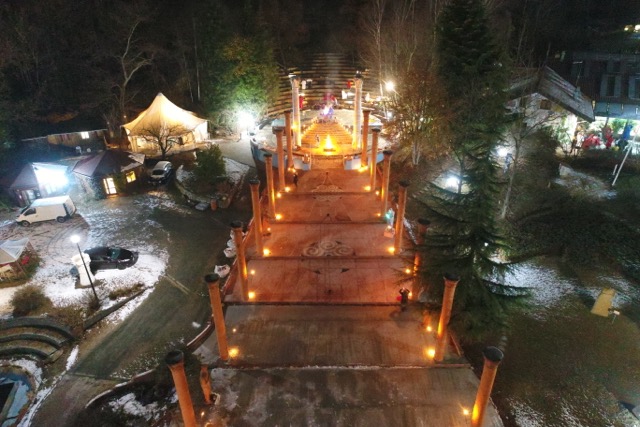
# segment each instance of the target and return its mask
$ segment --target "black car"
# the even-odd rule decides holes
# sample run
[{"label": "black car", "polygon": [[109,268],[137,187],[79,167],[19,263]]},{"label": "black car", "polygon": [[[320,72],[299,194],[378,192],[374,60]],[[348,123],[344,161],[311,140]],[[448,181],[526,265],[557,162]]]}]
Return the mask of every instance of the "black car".
[{"label": "black car", "polygon": [[114,247],[98,247],[94,248],[83,251],[90,256],[90,267],[93,272],[105,269],[124,269],[132,266],[138,261],[138,254],[139,253],[122,248]]}]

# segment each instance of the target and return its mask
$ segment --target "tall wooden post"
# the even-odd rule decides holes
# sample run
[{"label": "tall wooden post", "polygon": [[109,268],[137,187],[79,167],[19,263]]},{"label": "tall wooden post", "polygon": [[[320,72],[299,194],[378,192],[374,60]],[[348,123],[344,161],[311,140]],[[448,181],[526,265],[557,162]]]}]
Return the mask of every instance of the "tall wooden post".
[{"label": "tall wooden post", "polygon": [[209,369],[208,365],[202,362],[200,369],[200,377],[199,377],[204,399],[206,404],[210,405],[214,403],[212,399],[213,395],[211,387],[211,381]]},{"label": "tall wooden post", "polygon": [[483,351],[484,361],[484,365],[479,387],[477,393],[476,400],[472,411],[471,422],[472,427],[482,427],[486,409],[491,393],[498,367],[504,356],[501,350],[495,347],[488,347]]},{"label": "tall wooden post", "polygon": [[210,302],[212,310],[212,320],[214,324],[220,357],[223,361],[227,361],[229,358],[228,343],[226,333],[226,329],[219,284],[219,275],[215,274],[210,274],[203,277],[208,286],[208,290],[210,298]]},{"label": "tall wooden post", "polygon": [[268,204],[269,210],[269,215],[272,219],[275,218],[275,198],[274,179],[273,175],[272,154],[267,152],[264,156],[265,160],[265,164],[267,181]]},{"label": "tall wooden post", "polygon": [[438,325],[436,345],[434,359],[434,361],[439,362],[443,361],[447,339],[447,329],[451,314],[454,297],[456,286],[459,281],[459,277],[456,275],[448,273],[444,274],[445,287],[439,323]]},{"label": "tall wooden post", "polygon": [[375,191],[376,181],[377,154],[378,148],[378,141],[380,130],[379,128],[373,128],[372,131],[372,139],[371,156],[369,164],[370,180],[370,186],[372,191]]},{"label": "tall wooden post", "polygon": [[407,188],[410,184],[404,180],[399,183],[398,202],[398,207],[395,219],[395,236],[394,245],[395,253],[399,254],[402,250],[404,227],[404,219],[406,207],[407,195]]},{"label": "tall wooden post", "polygon": [[253,215],[254,232],[255,236],[256,251],[258,256],[263,256],[263,229],[261,207],[260,202],[259,189],[260,181],[256,179],[249,180],[251,190],[251,194]]},{"label": "tall wooden post", "polygon": [[362,138],[361,163],[361,167],[366,166],[368,162],[367,157],[368,139],[369,125],[369,121],[371,110],[368,109],[364,109],[363,112]]},{"label": "tall wooden post", "polygon": [[168,353],[165,358],[165,362],[170,370],[172,375],[178,397],[179,404],[184,424],[185,427],[196,427],[196,421],[195,414],[188,386],[188,384],[184,368],[184,357],[182,352],[178,350],[173,350]]},{"label": "tall wooden post", "polygon": [[245,248],[243,240],[242,225],[241,221],[235,221],[231,223],[234,236],[234,242],[236,246],[238,266],[239,271],[238,272],[241,280],[242,294],[245,301],[248,301],[248,273],[247,268]]},{"label": "tall wooden post", "polygon": [[354,105],[354,120],[353,141],[352,145],[354,149],[360,148],[361,134],[362,105],[362,90],[363,82],[361,73],[357,72],[354,79],[355,92]]},{"label": "tall wooden post", "polygon": [[287,169],[294,169],[293,154],[293,142],[291,124],[291,110],[284,112],[285,120],[285,129],[287,145]]},{"label": "tall wooden post", "polygon": [[278,172],[278,191],[283,192],[285,185],[285,165],[284,156],[283,133],[283,128],[277,127],[273,128],[273,132],[276,136],[277,146]]},{"label": "tall wooden post", "polygon": [[[416,240],[416,244],[419,246],[423,245],[425,241],[425,235],[427,231],[430,224],[429,220],[420,217],[417,221],[418,221],[417,233]],[[417,271],[422,261],[421,256],[420,248],[418,247],[415,252],[414,261],[414,271]]]},{"label": "tall wooden post", "polygon": [[301,116],[299,104],[299,96],[300,78],[293,74],[289,75],[289,76],[292,87],[292,98],[293,116],[294,138],[296,147],[301,147]]},{"label": "tall wooden post", "polygon": [[383,218],[387,210],[388,202],[389,187],[390,175],[390,163],[393,152],[389,150],[382,151],[384,155],[382,183],[380,195],[381,199],[381,215]]}]

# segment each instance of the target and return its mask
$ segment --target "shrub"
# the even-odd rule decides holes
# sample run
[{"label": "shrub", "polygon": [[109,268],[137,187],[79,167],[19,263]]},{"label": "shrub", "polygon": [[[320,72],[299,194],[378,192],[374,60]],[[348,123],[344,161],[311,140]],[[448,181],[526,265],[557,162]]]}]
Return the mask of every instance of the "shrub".
[{"label": "shrub", "polygon": [[197,165],[194,171],[194,174],[198,180],[211,184],[215,184],[219,180],[226,175],[226,168],[223,156],[220,148],[216,145],[212,145],[209,147],[199,152],[197,156]]},{"label": "shrub", "polygon": [[42,309],[51,303],[44,293],[41,287],[36,285],[28,285],[23,287],[22,287],[15,292],[11,300],[11,303],[13,307],[13,316],[25,316],[38,311]]},{"label": "shrub", "polygon": [[129,286],[121,287],[114,289],[109,292],[108,297],[111,300],[115,300],[124,297],[128,297],[143,289],[145,284],[139,283]]},{"label": "shrub", "polygon": [[85,315],[85,310],[81,304],[77,303],[72,303],[72,304],[61,306],[54,306],[50,311],[50,316],[73,329],[82,328]]}]

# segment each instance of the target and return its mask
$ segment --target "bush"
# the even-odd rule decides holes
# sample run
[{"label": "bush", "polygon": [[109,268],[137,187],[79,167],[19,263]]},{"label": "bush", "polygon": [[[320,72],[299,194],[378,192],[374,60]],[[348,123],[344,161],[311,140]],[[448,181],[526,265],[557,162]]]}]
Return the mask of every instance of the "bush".
[{"label": "bush", "polygon": [[36,312],[51,304],[51,302],[45,295],[41,287],[36,285],[27,285],[17,290],[14,294],[11,300],[11,303],[13,307],[13,316],[25,316]]},{"label": "bush", "polygon": [[138,292],[144,288],[144,284],[139,283],[129,286],[121,287],[114,289],[109,292],[108,297],[111,300],[115,300],[124,297],[128,297]]},{"label": "bush", "polygon": [[85,310],[80,304],[76,303],[62,306],[55,306],[50,311],[50,316],[68,326],[73,330],[80,328],[82,328],[85,316]]},{"label": "bush", "polygon": [[226,168],[223,156],[220,148],[216,145],[212,145],[204,150],[198,152],[197,159],[197,165],[194,171],[195,177],[199,180],[210,184],[214,184],[226,175]]}]

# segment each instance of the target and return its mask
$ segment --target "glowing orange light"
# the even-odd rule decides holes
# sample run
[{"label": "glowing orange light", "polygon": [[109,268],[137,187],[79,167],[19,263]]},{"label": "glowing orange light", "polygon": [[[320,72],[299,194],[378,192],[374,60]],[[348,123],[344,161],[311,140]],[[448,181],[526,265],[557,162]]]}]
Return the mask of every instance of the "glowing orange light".
[{"label": "glowing orange light", "polygon": [[371,191],[371,187],[372,186],[368,185],[364,187],[365,191]]},{"label": "glowing orange light", "polygon": [[406,268],[405,271],[406,274],[411,274],[411,272],[412,272],[410,268]]},{"label": "glowing orange light", "polygon": [[235,333],[237,330],[236,328],[233,328],[232,331],[233,332]]},{"label": "glowing orange light", "polygon": [[389,253],[394,254],[395,252],[395,248],[393,247],[389,247],[388,249]]},{"label": "glowing orange light", "polygon": [[232,359],[233,358],[237,357],[239,353],[239,349],[236,347],[231,347],[229,350],[229,355]]},{"label": "glowing orange light", "polygon": [[377,217],[381,217],[382,214],[379,212],[377,213],[376,214]]},{"label": "glowing orange light", "polygon": [[467,408],[463,408],[462,412],[464,416],[468,416],[470,413],[470,412]]},{"label": "glowing orange light", "polygon": [[250,300],[254,300],[256,296],[256,293],[253,291],[249,291],[248,293],[248,297]]},{"label": "glowing orange light", "polygon": [[362,173],[368,170],[369,169],[365,166],[362,166],[358,169],[360,173]]},{"label": "glowing orange light", "polygon": [[276,220],[280,220],[282,219],[282,215],[280,214],[276,214]]},{"label": "glowing orange light", "polygon": [[408,295],[408,298],[412,298],[412,292],[410,291]]},{"label": "glowing orange light", "polygon": [[268,256],[272,253],[271,252],[270,250],[265,248],[264,250],[263,248],[263,254],[264,256]]},{"label": "glowing orange light", "polygon": [[428,332],[432,332],[432,328],[430,325],[426,327],[426,331]]},{"label": "glowing orange light", "polygon": [[327,135],[323,150],[326,151],[334,151],[335,149],[334,145],[333,144],[329,135]]},{"label": "glowing orange light", "polygon": [[377,196],[381,193],[377,190],[375,192],[376,197]]},{"label": "glowing orange light", "polygon": [[290,192],[291,191],[290,187],[286,186],[285,188],[285,192]]},{"label": "glowing orange light", "polygon": [[253,275],[255,275],[256,271],[255,273],[255,270],[251,269],[253,270],[250,270],[250,274]]},{"label": "glowing orange light", "polygon": [[428,348],[426,352],[428,357],[431,358],[433,358],[435,355],[435,349],[433,348]]}]

